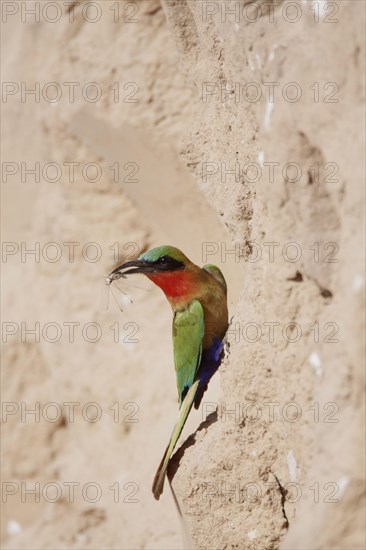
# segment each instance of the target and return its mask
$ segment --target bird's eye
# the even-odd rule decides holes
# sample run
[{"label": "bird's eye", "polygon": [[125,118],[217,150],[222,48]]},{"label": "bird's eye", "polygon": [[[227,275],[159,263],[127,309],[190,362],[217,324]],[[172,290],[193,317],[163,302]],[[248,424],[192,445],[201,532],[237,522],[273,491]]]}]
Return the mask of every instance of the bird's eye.
[{"label": "bird's eye", "polygon": [[167,256],[162,256],[159,261],[159,262],[163,264],[167,264],[169,260],[169,257]]}]

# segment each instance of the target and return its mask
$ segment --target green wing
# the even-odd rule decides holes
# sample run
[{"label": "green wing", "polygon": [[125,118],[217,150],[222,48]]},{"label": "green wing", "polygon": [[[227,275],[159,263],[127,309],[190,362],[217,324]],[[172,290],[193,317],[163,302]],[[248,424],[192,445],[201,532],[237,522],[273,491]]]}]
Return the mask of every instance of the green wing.
[{"label": "green wing", "polygon": [[202,305],[198,300],[194,300],[187,309],[176,313],[173,320],[173,336],[174,358],[179,399],[180,406],[187,392],[193,383],[195,375],[200,364],[202,348],[202,341],[204,333],[204,317]]},{"label": "green wing", "polygon": [[225,292],[225,295],[227,292],[227,287],[225,279],[221,271],[216,265],[212,264],[207,264],[203,266],[203,269],[212,275],[222,286]]}]

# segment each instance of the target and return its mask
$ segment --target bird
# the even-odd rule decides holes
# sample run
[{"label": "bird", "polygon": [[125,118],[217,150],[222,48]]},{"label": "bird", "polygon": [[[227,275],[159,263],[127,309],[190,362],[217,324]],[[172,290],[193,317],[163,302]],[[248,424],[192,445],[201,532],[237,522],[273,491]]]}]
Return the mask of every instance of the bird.
[{"label": "bird", "polygon": [[167,447],[158,468],[153,483],[152,490],[156,501],[161,496],[170,459],[192,407],[198,408],[211,378],[220,365],[223,353],[223,342],[228,326],[227,285],[221,270],[213,264],[206,264],[201,268],[189,260],[187,256],[176,247],[165,245],[154,248],[143,253],[135,260],[128,261],[117,267],[111,272],[106,280],[107,284],[118,278],[134,274],[144,274],[163,291],[172,308],[173,314],[172,330],[174,358],[179,406],[178,416]]}]

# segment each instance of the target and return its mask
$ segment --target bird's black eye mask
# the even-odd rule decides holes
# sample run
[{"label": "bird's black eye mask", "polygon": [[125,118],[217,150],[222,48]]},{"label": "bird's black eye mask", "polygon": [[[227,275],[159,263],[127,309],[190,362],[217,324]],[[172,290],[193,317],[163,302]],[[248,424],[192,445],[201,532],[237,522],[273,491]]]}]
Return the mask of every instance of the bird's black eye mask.
[{"label": "bird's black eye mask", "polygon": [[111,282],[127,275],[140,273],[145,274],[176,271],[185,269],[185,263],[168,256],[162,256],[155,261],[151,262],[143,259],[139,259],[127,262],[116,268],[110,273],[106,280],[106,284],[110,284]]},{"label": "bird's black eye mask", "polygon": [[154,262],[151,265],[155,267],[157,272],[166,271],[170,271],[183,270],[185,267],[184,263],[171,257],[166,255],[159,258]]}]

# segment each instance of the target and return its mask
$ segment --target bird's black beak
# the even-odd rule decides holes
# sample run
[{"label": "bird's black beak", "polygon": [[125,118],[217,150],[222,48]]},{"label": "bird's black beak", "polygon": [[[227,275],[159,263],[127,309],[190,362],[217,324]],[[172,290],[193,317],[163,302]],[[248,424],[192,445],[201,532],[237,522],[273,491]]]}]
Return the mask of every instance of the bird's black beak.
[{"label": "bird's black beak", "polygon": [[122,276],[127,275],[140,273],[144,274],[153,272],[154,269],[151,263],[143,260],[132,260],[134,261],[129,261],[115,268],[108,276],[111,280],[122,277]]}]

